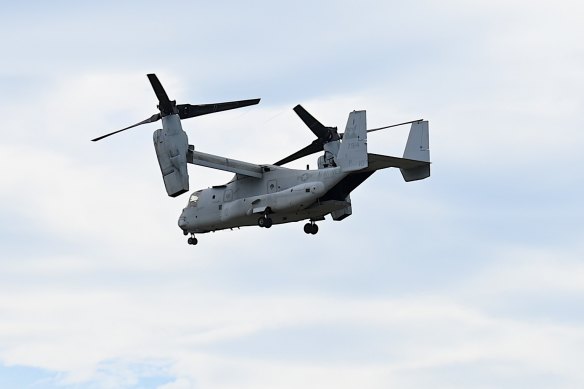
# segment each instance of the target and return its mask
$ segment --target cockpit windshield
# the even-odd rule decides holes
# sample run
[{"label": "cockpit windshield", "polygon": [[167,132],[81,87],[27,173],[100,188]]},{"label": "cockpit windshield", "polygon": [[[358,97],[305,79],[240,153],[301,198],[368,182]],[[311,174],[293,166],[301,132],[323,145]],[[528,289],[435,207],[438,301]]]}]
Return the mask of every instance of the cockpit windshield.
[{"label": "cockpit windshield", "polygon": [[197,203],[199,199],[199,194],[200,196],[201,191],[197,191],[199,192],[195,192],[190,196],[188,206],[191,207],[196,207]]}]

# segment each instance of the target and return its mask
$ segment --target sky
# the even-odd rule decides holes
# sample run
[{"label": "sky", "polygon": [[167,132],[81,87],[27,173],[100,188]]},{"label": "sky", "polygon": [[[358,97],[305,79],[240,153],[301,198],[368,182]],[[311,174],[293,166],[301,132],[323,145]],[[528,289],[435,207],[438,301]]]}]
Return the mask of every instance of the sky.
[{"label": "sky", "polygon": [[[580,1],[338,1],[308,2],[290,2],[112,2],[12,2],[2,5],[0,81],[0,113],[3,119],[0,152],[0,388],[128,388],[135,389],[268,388],[580,388],[584,386],[584,259],[583,194],[584,26],[581,22],[584,6]],[[260,105],[191,119],[182,123],[195,149],[255,163],[272,163],[310,143],[314,137],[291,110],[299,102],[325,125],[344,127],[350,111],[366,109],[369,128],[423,118],[430,121],[431,178],[406,184],[397,170],[379,171],[352,193],[353,215],[341,222],[321,221],[318,236],[304,235],[302,222],[200,235],[197,247],[189,246],[176,223],[188,196],[167,197],[150,138],[160,123],[138,127],[95,144],[89,139],[143,120],[156,112],[156,100],[145,74],[156,72],[170,97],[181,103],[199,104],[261,97]],[[407,137],[407,127],[369,134],[369,151],[400,157]],[[191,165],[189,169],[191,190],[228,182],[230,174]],[[316,166],[316,155],[289,164],[293,167]]]}]

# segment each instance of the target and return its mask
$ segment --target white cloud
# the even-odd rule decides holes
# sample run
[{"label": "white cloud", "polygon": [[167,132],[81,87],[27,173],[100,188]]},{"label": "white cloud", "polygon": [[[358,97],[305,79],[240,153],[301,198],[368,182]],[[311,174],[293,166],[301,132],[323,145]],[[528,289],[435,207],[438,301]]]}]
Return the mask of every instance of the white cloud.
[{"label": "white cloud", "polygon": [[499,262],[490,269],[484,269],[479,279],[473,280],[477,287],[488,293],[508,293],[516,291],[531,293],[540,293],[544,291],[548,293],[570,293],[581,294],[584,290],[582,282],[584,278],[584,265],[580,260],[582,253],[582,249],[560,250],[549,251],[539,249],[523,248],[509,249],[497,256]]},{"label": "white cloud", "polygon": [[[143,377],[166,377],[162,389],[254,387],[580,387],[584,381],[579,364],[584,334],[575,308],[582,295],[581,228],[577,225],[581,134],[582,83],[581,6],[576,3],[475,2],[425,2],[408,5],[363,3],[357,13],[353,4],[298,5],[285,11],[262,2],[221,8],[221,23],[217,23],[215,9],[182,7],[173,24],[132,23],[152,16],[152,8],[116,5],[116,11],[78,8],[64,20],[50,10],[26,18],[27,34],[20,34],[21,17],[10,18],[6,53],[1,81],[7,84],[0,109],[5,122],[0,153],[3,236],[0,282],[0,361],[58,371],[61,383],[113,387],[136,387]],[[272,162],[311,142],[312,135],[290,109],[299,102],[325,124],[343,128],[349,111],[367,108],[370,127],[424,117],[430,120],[434,177],[422,183],[404,184],[397,171],[378,173],[354,193],[354,215],[342,223],[324,222],[318,237],[305,237],[299,225],[279,226],[268,231],[251,228],[206,235],[195,249],[187,246],[175,222],[185,200],[166,198],[151,142],[152,124],[93,145],[88,139],[140,121],[155,112],[156,101],[144,73],[155,70],[171,97],[184,104],[267,96],[260,106],[185,121],[190,141],[200,150],[255,162]],[[400,156],[406,132],[402,129],[370,135],[371,151]],[[227,181],[230,175],[195,167],[190,170],[192,190]],[[555,227],[532,237],[535,221]]]},{"label": "white cloud", "polygon": [[[163,366],[170,366],[173,376],[182,377],[177,384],[207,387],[291,387],[302,383],[310,387],[322,386],[325,382],[340,387],[352,387],[360,379],[368,387],[386,386],[396,382],[407,382],[412,372],[493,360],[522,368],[520,373],[529,378],[544,369],[571,382],[583,382],[577,361],[582,358],[578,343],[583,340],[584,332],[577,326],[507,318],[489,315],[471,301],[458,304],[456,294],[474,292],[468,285],[453,295],[365,299],[328,297],[316,294],[276,295],[272,297],[247,293],[223,293],[219,284],[212,288],[197,283],[172,285],[172,280],[150,284],[147,289],[127,288],[123,284],[109,283],[108,292],[102,291],[100,277],[87,283],[88,287],[71,293],[71,286],[56,287],[49,284],[58,280],[48,273],[49,285],[41,283],[45,291],[18,292],[19,300],[12,300],[9,286],[0,302],[0,311],[9,314],[0,326],[3,347],[2,358],[7,363],[35,366],[66,373],[65,382],[84,382],[88,380],[125,380],[117,370],[127,368],[124,361],[142,361],[161,360]],[[309,344],[295,333],[310,328],[315,336]],[[475,287],[505,290],[505,285],[489,282]],[[280,342],[281,349],[266,346],[262,338],[269,334],[268,340]],[[317,353],[306,355],[303,363],[296,355],[298,349]],[[253,348],[245,349],[237,344],[247,340]],[[285,340],[291,336],[302,343],[294,345]],[[549,285],[539,285],[540,289],[549,290]],[[114,361],[103,367],[105,360]],[[357,335],[356,343],[349,338]],[[239,349],[236,355],[228,352]],[[337,343],[332,350],[326,348]]]}]

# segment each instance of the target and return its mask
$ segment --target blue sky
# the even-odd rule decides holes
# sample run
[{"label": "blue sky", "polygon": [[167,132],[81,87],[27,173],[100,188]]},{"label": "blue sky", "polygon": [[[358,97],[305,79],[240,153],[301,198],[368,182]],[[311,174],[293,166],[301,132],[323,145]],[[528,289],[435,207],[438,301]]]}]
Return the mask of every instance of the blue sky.
[{"label": "blue sky", "polygon": [[[0,29],[4,54],[0,66],[0,111],[3,121],[0,149],[0,387],[44,388],[404,388],[575,388],[584,385],[584,314],[583,175],[582,171],[584,59],[580,2],[472,1],[274,3],[265,1],[208,3],[102,2],[94,5],[62,2],[5,4]],[[150,138],[157,125],[142,126],[94,145],[89,139],[142,120],[155,112],[155,99],[145,74],[156,72],[171,97],[184,104],[262,97],[261,105],[185,121],[183,125],[196,149],[257,163],[271,163],[306,145],[313,138],[291,109],[299,102],[325,124],[343,127],[349,111],[366,108],[369,128],[420,118],[430,120],[431,179],[405,184],[398,171],[379,171],[353,193],[353,215],[342,222],[322,221],[318,236],[305,236],[300,222],[267,229],[249,228],[199,236],[199,246],[189,246],[175,223],[187,197],[166,197]],[[368,145],[372,152],[401,156],[408,129],[372,133]],[[192,190],[225,183],[231,175],[199,167],[189,167]],[[316,155],[290,165],[315,165]]]}]

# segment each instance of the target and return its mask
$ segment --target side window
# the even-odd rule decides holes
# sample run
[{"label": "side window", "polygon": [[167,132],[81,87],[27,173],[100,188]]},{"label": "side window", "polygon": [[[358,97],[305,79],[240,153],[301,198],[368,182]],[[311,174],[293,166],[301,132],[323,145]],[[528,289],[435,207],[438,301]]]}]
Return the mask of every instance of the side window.
[{"label": "side window", "polygon": [[196,207],[199,199],[199,196],[200,192],[195,192],[190,196],[188,206],[192,207]]}]

